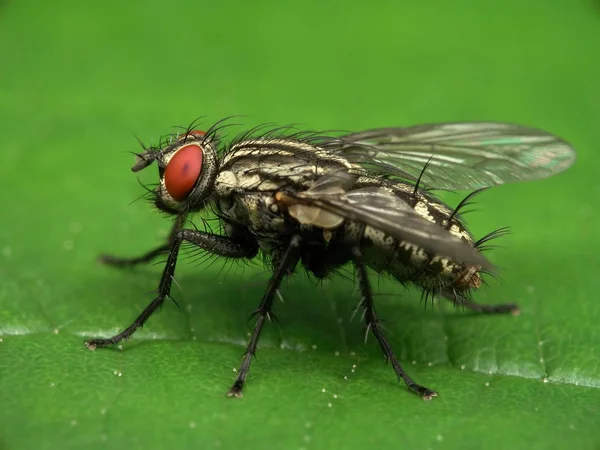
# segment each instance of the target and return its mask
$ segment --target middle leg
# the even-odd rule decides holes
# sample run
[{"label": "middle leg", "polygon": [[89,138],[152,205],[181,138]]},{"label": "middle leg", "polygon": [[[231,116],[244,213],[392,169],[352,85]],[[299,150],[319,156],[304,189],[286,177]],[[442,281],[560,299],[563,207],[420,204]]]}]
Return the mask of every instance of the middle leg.
[{"label": "middle leg", "polygon": [[242,397],[242,392],[250,367],[251,362],[256,352],[259,339],[266,319],[271,319],[271,311],[274,297],[284,277],[290,273],[296,265],[300,257],[300,250],[301,240],[300,236],[293,236],[274,273],[270,280],[266,291],[258,309],[254,311],[253,316],[258,314],[258,319],[251,337],[240,368],[238,372],[238,376],[228,393],[228,396]]}]

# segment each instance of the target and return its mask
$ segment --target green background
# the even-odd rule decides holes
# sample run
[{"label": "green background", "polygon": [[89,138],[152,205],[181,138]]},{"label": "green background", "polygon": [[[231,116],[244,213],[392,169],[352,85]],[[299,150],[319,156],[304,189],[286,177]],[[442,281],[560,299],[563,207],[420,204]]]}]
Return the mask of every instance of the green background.
[{"label": "green background", "polygon": [[[89,448],[267,448],[306,449],[383,447],[419,449],[512,448],[600,448],[600,323],[598,235],[600,184],[600,4],[589,0],[480,2],[475,0],[394,2],[378,0],[356,4],[309,0],[301,2],[172,1],[160,2],[108,0],[100,2],[25,0],[0,3],[0,449]],[[301,275],[291,279],[276,310],[283,327],[267,327],[243,400],[225,398],[252,325],[246,315],[257,306],[268,276],[258,264],[247,269],[180,263],[174,295],[182,309],[170,303],[120,350],[85,350],[83,337],[110,335],[128,324],[151,298],[162,268],[159,264],[122,272],[94,262],[100,251],[134,256],[160,242],[170,224],[143,201],[130,203],[144,192],[130,170],[137,145],[132,132],[148,143],[204,114],[206,125],[231,114],[245,114],[244,126],[265,122],[296,123],[309,129],[355,129],[456,120],[505,120],[540,127],[572,141],[579,155],[574,168],[552,179],[495,188],[479,197],[479,211],[466,217],[476,237],[505,224],[514,231],[490,257],[503,268],[501,280],[478,294],[479,302],[518,301],[522,316],[474,317],[448,306],[424,310],[418,294],[381,281],[377,303],[392,343],[412,377],[439,392],[440,397],[425,403],[397,383],[372,337],[364,346],[360,322],[348,320],[358,299],[351,284],[339,278],[316,287]],[[154,167],[140,176],[146,183],[157,180]]]}]

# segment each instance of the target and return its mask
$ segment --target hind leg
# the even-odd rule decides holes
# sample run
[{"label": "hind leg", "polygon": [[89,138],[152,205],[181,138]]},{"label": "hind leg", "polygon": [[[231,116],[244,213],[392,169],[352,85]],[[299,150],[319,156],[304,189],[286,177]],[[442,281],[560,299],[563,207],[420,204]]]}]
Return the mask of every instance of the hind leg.
[{"label": "hind leg", "polygon": [[482,314],[501,314],[510,313],[516,316],[520,314],[520,309],[517,304],[511,303],[490,305],[488,304],[478,304],[468,298],[455,296],[443,297],[451,301],[456,306],[463,307]]}]

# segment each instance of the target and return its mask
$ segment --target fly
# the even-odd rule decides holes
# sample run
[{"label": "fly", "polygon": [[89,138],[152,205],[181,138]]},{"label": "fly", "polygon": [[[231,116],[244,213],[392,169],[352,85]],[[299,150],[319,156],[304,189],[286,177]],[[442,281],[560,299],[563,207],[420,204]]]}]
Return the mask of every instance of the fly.
[{"label": "fly", "polygon": [[[258,127],[223,144],[217,136],[226,125],[222,120],[204,132],[192,126],[179,133],[165,137],[159,145],[143,149],[132,169],[135,173],[157,162],[160,183],[148,192],[155,206],[175,219],[167,242],[139,257],[127,259],[105,255],[100,260],[114,266],[131,266],[150,261],[164,252],[168,255],[155,297],[129,327],[113,337],[85,341],[89,349],[114,345],[131,336],[169,297],[179,251],[184,242],[219,257],[252,259],[262,252],[272,275],[258,307],[252,314],[257,320],[235,381],[227,395],[241,397],[264,323],[272,317],[273,300],[282,282],[299,265],[318,278],[328,277],[343,265],[352,264],[361,295],[365,332],[373,334],[397,375],[413,391],[427,401],[438,393],[413,381],[400,364],[382,330],[367,269],[390,276],[403,285],[419,288],[426,299],[440,297],[480,313],[519,313],[516,304],[482,305],[471,301],[472,293],[482,285],[482,275],[495,270],[483,253],[489,241],[507,232],[503,227],[475,241],[458,214],[475,194],[494,185],[548,177],[568,169],[576,159],[570,143],[542,130],[508,123],[478,122],[432,124],[401,128],[384,128],[337,136],[330,136],[309,132],[291,133],[286,127],[268,130]],[[190,214],[204,210],[213,211],[222,226],[219,234],[184,227]],[[455,209],[451,208],[432,194],[431,189],[473,190]]]}]

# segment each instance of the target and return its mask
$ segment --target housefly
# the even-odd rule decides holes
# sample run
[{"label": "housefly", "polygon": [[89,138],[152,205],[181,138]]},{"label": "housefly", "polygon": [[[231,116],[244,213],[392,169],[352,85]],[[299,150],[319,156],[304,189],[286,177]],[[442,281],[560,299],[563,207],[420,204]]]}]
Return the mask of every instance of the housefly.
[{"label": "housefly", "polygon": [[[390,276],[403,285],[418,287],[427,298],[443,298],[480,313],[519,313],[516,304],[483,305],[472,302],[471,295],[482,283],[482,275],[495,269],[484,255],[487,242],[507,231],[501,228],[475,241],[458,213],[479,190],[506,183],[544,178],[562,172],[575,161],[575,152],[568,142],[542,130],[508,123],[488,122],[441,123],[399,128],[384,128],[334,136],[310,132],[291,132],[289,128],[255,128],[223,144],[218,136],[226,124],[221,120],[206,131],[196,130],[194,125],[162,139],[160,144],[140,151],[132,169],[135,173],[157,162],[159,182],[149,193],[156,208],[173,216],[174,223],[167,242],[137,258],[102,257],[103,262],[116,266],[129,266],[150,261],[163,252],[168,255],[155,297],[129,327],[113,337],[85,341],[89,349],[113,345],[131,336],[169,297],[180,247],[186,242],[218,257],[251,259],[262,253],[272,274],[258,307],[253,314],[257,321],[229,396],[241,397],[264,323],[271,318],[273,301],[283,280],[300,265],[317,278],[325,278],[344,265],[352,264],[360,294],[366,333],[372,333],[395,372],[411,390],[427,401],[438,393],[413,381],[401,366],[382,330],[367,269]],[[212,209],[221,225],[221,234],[185,227],[189,214]],[[473,191],[455,208],[450,207],[431,194],[432,189]]]}]

